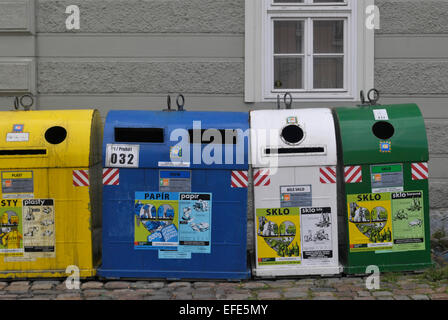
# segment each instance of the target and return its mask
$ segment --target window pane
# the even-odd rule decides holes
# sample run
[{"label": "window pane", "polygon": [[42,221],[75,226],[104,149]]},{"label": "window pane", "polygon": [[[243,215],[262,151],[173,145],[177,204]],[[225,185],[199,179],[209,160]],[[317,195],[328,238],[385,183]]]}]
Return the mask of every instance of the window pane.
[{"label": "window pane", "polygon": [[304,30],[303,26],[304,22],[302,21],[274,21],[274,53],[303,53],[303,36]]},{"label": "window pane", "polygon": [[314,57],[314,89],[332,89],[343,88],[344,72],[343,64],[344,64],[342,57],[329,58],[325,57]]},{"label": "window pane", "polygon": [[342,20],[336,21],[325,21],[314,21],[314,53],[343,53],[344,49],[344,23]]},{"label": "window pane", "polygon": [[303,68],[302,66],[303,62],[303,58],[294,58],[274,57],[274,89],[299,89],[303,88],[302,82],[303,74]]},{"label": "window pane", "polygon": [[342,3],[346,1],[344,0],[315,0],[312,2],[317,3]]}]

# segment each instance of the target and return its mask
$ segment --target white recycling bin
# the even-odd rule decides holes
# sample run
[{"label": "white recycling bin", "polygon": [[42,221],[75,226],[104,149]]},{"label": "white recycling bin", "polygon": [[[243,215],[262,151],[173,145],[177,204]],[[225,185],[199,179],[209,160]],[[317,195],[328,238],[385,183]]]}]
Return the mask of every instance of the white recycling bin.
[{"label": "white recycling bin", "polygon": [[336,168],[337,164],[337,152],[335,128],[331,110],[324,108],[314,109],[262,110],[251,112],[251,154],[253,170],[256,256],[253,273],[257,277],[269,277],[303,275],[327,275],[340,273],[342,269],[339,264],[338,245]]}]

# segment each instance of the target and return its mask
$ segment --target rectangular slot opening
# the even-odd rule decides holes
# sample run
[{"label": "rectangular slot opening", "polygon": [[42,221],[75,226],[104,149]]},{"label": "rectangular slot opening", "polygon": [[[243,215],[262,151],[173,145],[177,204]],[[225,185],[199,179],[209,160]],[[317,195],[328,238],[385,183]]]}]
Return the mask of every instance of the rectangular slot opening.
[{"label": "rectangular slot opening", "polygon": [[13,150],[0,150],[0,156],[19,156],[38,155],[45,155],[47,154],[47,150],[45,149],[15,149]]},{"label": "rectangular slot opening", "polygon": [[146,143],[164,143],[164,128],[115,128],[115,142],[125,142]]},{"label": "rectangular slot opening", "polygon": [[[190,143],[213,144],[230,144],[237,145],[237,131],[232,129],[189,129]],[[194,141],[194,138],[197,136],[201,137],[201,141]],[[207,130],[208,137],[204,139],[204,134]],[[213,138],[220,135],[220,139],[216,140]]]},{"label": "rectangular slot opening", "polygon": [[323,147],[304,147],[302,148],[269,148],[265,149],[265,154],[268,155],[284,155],[303,154],[314,154],[318,153],[323,154],[325,153],[325,148]]}]

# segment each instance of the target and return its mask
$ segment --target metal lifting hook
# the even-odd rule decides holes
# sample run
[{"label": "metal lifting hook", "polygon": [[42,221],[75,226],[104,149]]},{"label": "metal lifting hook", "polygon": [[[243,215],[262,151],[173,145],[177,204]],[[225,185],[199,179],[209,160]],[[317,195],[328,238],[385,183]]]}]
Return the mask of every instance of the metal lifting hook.
[{"label": "metal lifting hook", "polygon": [[[34,99],[32,95],[30,94],[26,94],[18,98],[17,95],[14,99],[14,106],[15,110],[19,110],[20,106],[21,108],[22,106],[25,111],[29,111],[34,104]],[[27,101],[26,103],[26,99],[29,99],[28,103]]]},{"label": "metal lifting hook", "polygon": [[[289,93],[285,93],[284,97],[284,101],[286,109],[291,109],[293,101],[292,95]],[[277,109],[281,109],[280,95],[278,93],[277,98]],[[289,96],[289,101],[288,101],[287,97],[288,98]]]},{"label": "metal lifting hook", "polygon": [[[178,111],[185,111],[184,109],[185,101],[185,97],[181,94],[180,93],[177,97],[176,102],[178,109]],[[169,94],[167,97],[167,109],[163,110],[166,111],[175,111],[171,109],[171,97]]]},{"label": "metal lifting hook", "polygon": [[360,93],[361,106],[371,106],[378,105],[378,102],[380,98],[380,94],[378,90],[374,88],[370,90],[369,90],[367,94],[368,103],[365,98],[364,91],[362,90],[361,89]]},{"label": "metal lifting hook", "polygon": [[[284,97],[284,101],[286,108],[287,109],[291,109],[292,107],[293,100],[292,96],[289,92],[287,93],[286,93]],[[289,96],[289,102],[287,99]]]},{"label": "metal lifting hook", "polygon": [[[179,94],[176,100],[177,105],[178,107],[178,111],[185,111],[184,109],[185,101],[185,97],[181,94]],[[178,102],[180,101],[181,98],[182,103]]]}]

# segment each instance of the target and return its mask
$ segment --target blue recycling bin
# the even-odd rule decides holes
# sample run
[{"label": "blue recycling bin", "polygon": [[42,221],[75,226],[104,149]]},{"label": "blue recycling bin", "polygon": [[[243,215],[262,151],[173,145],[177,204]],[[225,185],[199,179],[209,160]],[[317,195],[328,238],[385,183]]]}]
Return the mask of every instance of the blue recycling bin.
[{"label": "blue recycling bin", "polygon": [[219,279],[236,280],[250,278],[250,273],[247,262],[246,242],[247,234],[248,113],[226,112],[110,111],[105,122],[103,150],[103,236],[102,266],[98,270],[99,277],[108,278],[195,279]]}]

